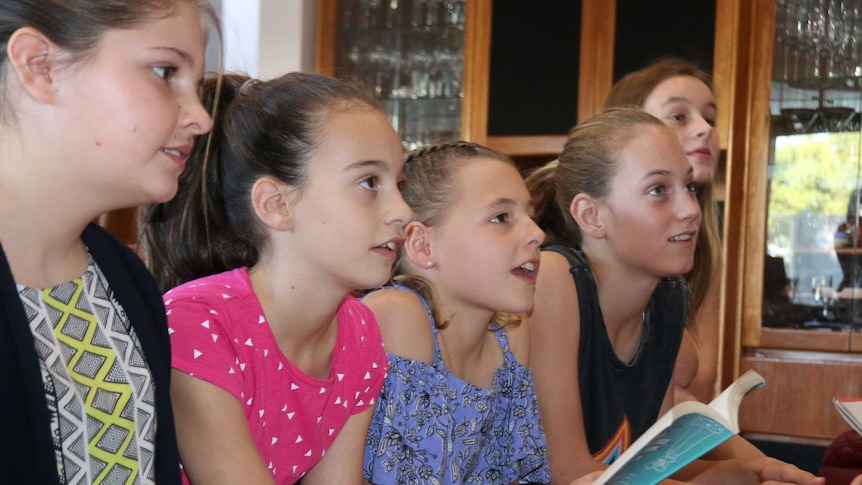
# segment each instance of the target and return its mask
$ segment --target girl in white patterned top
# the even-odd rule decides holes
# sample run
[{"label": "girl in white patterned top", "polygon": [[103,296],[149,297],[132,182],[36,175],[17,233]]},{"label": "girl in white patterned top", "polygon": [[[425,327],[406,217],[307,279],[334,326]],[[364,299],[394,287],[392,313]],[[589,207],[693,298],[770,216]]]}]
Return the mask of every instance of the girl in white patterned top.
[{"label": "girl in white patterned top", "polygon": [[0,126],[0,361],[4,398],[0,404],[0,468],[5,483],[179,483],[179,463],[169,394],[170,357],[165,314],[155,282],[135,254],[92,221],[107,211],[167,200],[173,197],[194,137],[209,132],[212,120],[199,101],[197,89],[203,75],[208,23],[217,21],[209,3],[203,0],[4,0],[0,6],[0,91],[2,95]]}]

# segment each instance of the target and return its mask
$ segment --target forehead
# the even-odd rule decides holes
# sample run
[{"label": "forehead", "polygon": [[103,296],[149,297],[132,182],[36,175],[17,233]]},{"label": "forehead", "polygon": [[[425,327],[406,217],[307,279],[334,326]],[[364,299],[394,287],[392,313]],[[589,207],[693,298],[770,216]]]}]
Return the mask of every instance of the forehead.
[{"label": "forehead", "polygon": [[370,107],[357,105],[347,109],[336,109],[324,114],[319,125],[317,155],[344,163],[351,163],[362,160],[372,160],[385,162],[400,171],[403,166],[403,150],[399,139],[390,123],[381,112]]},{"label": "forehead", "polygon": [[658,104],[663,104],[673,100],[678,100],[687,101],[697,105],[714,103],[714,95],[709,87],[702,81],[694,76],[686,75],[681,75],[669,78],[658,84],[647,97],[645,101],[645,107]]},{"label": "forehead", "polygon": [[687,173],[691,166],[683,149],[674,133],[664,126],[644,125],[637,129],[637,133],[620,149],[618,157],[619,168],[617,175],[627,179],[639,180],[649,172],[658,171],[664,171],[682,174]]},{"label": "forehead", "polygon": [[203,12],[193,3],[184,1],[178,3],[173,7],[160,12],[155,12],[141,23],[129,28],[109,28],[104,32],[102,45],[106,46],[120,38],[124,39],[128,42],[141,42],[148,48],[176,48],[182,50],[184,54],[196,57],[192,61],[203,62],[203,49],[206,44],[208,33],[207,21]]},{"label": "forehead", "polygon": [[455,173],[454,180],[456,188],[453,192],[458,195],[454,203],[461,202],[475,204],[480,204],[503,198],[517,200],[524,198],[529,199],[525,183],[517,169],[509,163],[496,159],[483,157],[469,160]]}]

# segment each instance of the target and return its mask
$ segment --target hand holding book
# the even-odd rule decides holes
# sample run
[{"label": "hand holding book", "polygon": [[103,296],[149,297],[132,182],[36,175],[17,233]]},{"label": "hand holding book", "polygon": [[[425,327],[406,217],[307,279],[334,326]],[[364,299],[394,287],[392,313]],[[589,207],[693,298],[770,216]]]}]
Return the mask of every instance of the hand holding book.
[{"label": "hand holding book", "polygon": [[666,478],[739,432],[738,421],[738,409],[743,397],[756,388],[765,385],[764,377],[750,369],[732,384],[708,405],[697,401],[684,402],[677,405],[660,418],[639,438],[595,481],[595,485],[609,484],[618,485],[645,485],[654,484]]}]

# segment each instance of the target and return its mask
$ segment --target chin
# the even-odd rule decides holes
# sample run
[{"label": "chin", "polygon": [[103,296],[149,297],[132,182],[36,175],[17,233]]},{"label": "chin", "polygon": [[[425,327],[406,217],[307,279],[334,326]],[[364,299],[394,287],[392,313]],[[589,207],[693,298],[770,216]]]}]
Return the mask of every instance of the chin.
[{"label": "chin", "polygon": [[388,270],[384,273],[380,273],[380,276],[376,278],[372,278],[368,277],[364,278],[363,277],[364,281],[360,282],[358,287],[362,289],[373,289],[378,288],[385,285],[389,283],[390,272]]},{"label": "chin", "polygon": [[693,181],[699,184],[705,185],[708,184],[712,184],[715,170],[714,171],[714,166],[707,162],[703,162],[701,163],[692,163],[693,169],[694,167]]},{"label": "chin", "polygon": [[516,298],[511,299],[507,305],[505,310],[500,310],[506,313],[517,314],[522,314],[530,312],[533,308],[534,304],[532,289],[528,297],[523,295]]},{"label": "chin", "polygon": [[178,188],[178,184],[177,180],[173,180],[172,182],[166,183],[154,190],[149,191],[148,194],[147,200],[138,205],[142,205],[158,203],[166,203],[173,199],[177,193]]}]

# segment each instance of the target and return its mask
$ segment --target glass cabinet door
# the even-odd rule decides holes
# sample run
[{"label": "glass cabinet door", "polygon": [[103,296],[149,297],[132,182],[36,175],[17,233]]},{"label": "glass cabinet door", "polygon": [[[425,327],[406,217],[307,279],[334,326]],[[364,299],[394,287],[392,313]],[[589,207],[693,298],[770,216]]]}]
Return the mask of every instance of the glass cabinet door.
[{"label": "glass cabinet door", "polygon": [[464,35],[466,0],[337,0],[336,76],[357,79],[370,87],[401,137],[406,150],[437,141],[458,138],[461,124],[461,105],[463,94]]},{"label": "glass cabinet door", "polygon": [[772,87],[770,99],[771,125],[767,199],[766,256],[764,270],[763,326],[807,329],[862,330],[862,227],[862,177],[860,119],[862,108],[862,0],[777,0],[776,5],[776,24]]}]

